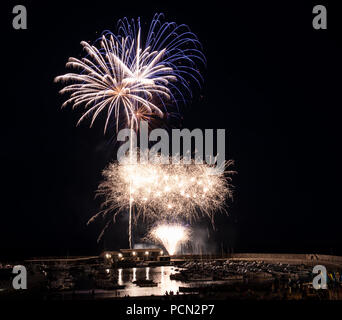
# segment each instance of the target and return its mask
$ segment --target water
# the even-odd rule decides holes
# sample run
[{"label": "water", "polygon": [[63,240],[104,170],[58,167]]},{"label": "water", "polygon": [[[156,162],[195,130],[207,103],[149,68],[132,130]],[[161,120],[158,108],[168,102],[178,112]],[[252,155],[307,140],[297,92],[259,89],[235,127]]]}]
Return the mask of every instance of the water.
[{"label": "water", "polygon": [[[185,284],[180,281],[170,279],[170,274],[175,273],[175,268],[171,266],[162,266],[158,267],[132,268],[118,269],[118,284],[127,286],[123,289],[116,290],[115,296],[123,296],[127,295],[132,296],[141,296],[160,295],[164,295],[166,291],[168,292],[173,291],[174,295],[179,290],[179,286],[185,286]],[[137,280],[152,280],[159,285],[155,287],[140,287],[132,283]]]},{"label": "water", "polygon": [[[62,299],[97,299],[131,296],[129,297],[148,296],[154,295],[157,296],[161,296],[165,295],[166,291],[170,294],[171,290],[175,295],[181,286],[189,286],[189,284],[176,280],[171,280],[169,275],[176,272],[174,266],[161,266],[157,267],[124,268],[113,271],[118,273],[118,285],[125,285],[125,289],[105,290],[100,289],[92,290],[78,290],[61,293]],[[135,280],[152,280],[158,285],[155,287],[140,287],[133,283]],[[76,298],[74,296],[76,293]]]},{"label": "water", "polygon": [[[125,289],[120,289],[108,291],[102,290],[95,290],[97,298],[123,297],[126,296],[134,297],[141,296],[149,296],[153,295],[158,296],[165,295],[166,291],[169,293],[173,290],[173,294],[176,294],[180,286],[184,287],[201,286],[217,284],[225,284],[230,282],[225,280],[217,281],[202,281],[198,282],[196,281],[184,282],[170,279],[170,274],[176,273],[174,266],[161,266],[159,267],[151,267],[129,268],[118,269],[118,285],[125,285]],[[152,280],[159,285],[155,287],[140,287],[133,283],[135,280]]]},{"label": "water", "polygon": [[[167,292],[173,291],[173,294],[177,294],[180,286],[185,287],[193,287],[232,283],[231,281],[223,280],[215,281],[209,280],[184,282],[170,279],[170,275],[176,273],[174,266],[159,266],[157,267],[147,267],[114,269],[113,272],[117,272],[118,280],[117,284],[126,286],[123,289],[107,290],[98,289],[94,290],[76,290],[62,293],[62,299],[108,299],[118,297],[123,297],[128,296],[132,297],[147,296],[163,296]],[[157,283],[157,287],[140,287],[132,282],[138,280],[151,280],[155,283]]]}]

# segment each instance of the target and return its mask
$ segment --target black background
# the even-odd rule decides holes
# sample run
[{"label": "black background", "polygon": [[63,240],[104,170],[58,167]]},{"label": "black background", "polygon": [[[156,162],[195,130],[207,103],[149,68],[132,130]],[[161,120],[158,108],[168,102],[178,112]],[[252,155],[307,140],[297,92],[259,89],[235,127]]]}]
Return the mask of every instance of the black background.
[{"label": "black background", "polygon": [[[234,177],[235,199],[229,208],[230,216],[217,216],[215,241],[231,247],[237,252],[313,252],[342,254],[341,227],[340,147],[341,69],[341,12],[335,3],[325,2],[328,12],[328,30],[316,30],[312,28],[314,2],[252,2],[212,1],[189,3],[161,2],[99,1],[90,2],[49,2],[28,1],[8,3],[1,10],[1,73],[2,77],[1,122],[1,151],[0,258],[46,255],[86,254],[99,253],[104,247],[114,249],[127,246],[126,222],[122,219],[110,229],[105,241],[98,244],[96,240],[102,223],[86,226],[88,219],[99,210],[99,201],[94,200],[94,193],[101,177],[101,171],[114,155],[115,147],[102,133],[101,122],[90,130],[85,123],[79,127],[75,126],[80,113],[60,108],[65,98],[57,93],[62,86],[52,83],[55,76],[65,73],[65,63],[70,56],[80,57],[82,53],[80,44],[81,40],[94,41],[106,28],[115,31],[116,20],[125,16],[139,17],[148,24],[155,12],[165,12],[166,20],[187,23],[203,44],[208,63],[204,73],[205,83],[200,95],[184,111],[184,126],[190,128],[226,128],[227,159],[235,159],[238,175]],[[14,30],[12,26],[12,9],[15,4],[25,4],[28,14],[28,30]]]}]

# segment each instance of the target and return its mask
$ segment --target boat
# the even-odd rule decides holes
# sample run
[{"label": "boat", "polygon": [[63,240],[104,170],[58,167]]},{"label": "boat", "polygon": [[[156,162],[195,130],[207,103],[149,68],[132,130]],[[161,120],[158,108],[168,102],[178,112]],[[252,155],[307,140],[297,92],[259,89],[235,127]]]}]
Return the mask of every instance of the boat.
[{"label": "boat", "polygon": [[112,281],[108,280],[106,280],[100,279],[96,281],[96,287],[97,289],[110,290],[123,289],[127,286],[124,285],[121,285],[113,283]]},{"label": "boat", "polygon": [[193,275],[189,277],[188,276],[187,281],[213,281],[213,277],[212,276],[198,275]]},{"label": "boat", "polygon": [[149,264],[146,262],[140,262],[136,264],[136,267],[148,267]]},{"label": "boat", "polygon": [[199,288],[197,287],[184,287],[180,286],[179,288],[179,292],[190,293],[198,292],[199,290]]},{"label": "boat", "polygon": [[133,282],[135,284],[139,286],[140,287],[154,287],[158,286],[158,284],[154,282],[152,281],[154,280],[137,280]]}]

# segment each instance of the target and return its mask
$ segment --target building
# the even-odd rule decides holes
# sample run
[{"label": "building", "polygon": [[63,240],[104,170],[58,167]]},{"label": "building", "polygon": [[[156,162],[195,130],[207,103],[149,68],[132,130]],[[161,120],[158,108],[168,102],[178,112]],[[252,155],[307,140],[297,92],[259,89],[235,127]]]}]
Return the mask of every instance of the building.
[{"label": "building", "polygon": [[122,255],[122,259],[124,259],[134,261],[159,261],[161,256],[163,256],[163,251],[159,248],[151,248],[147,249],[121,249],[120,251]]},{"label": "building", "polygon": [[121,249],[118,251],[106,251],[102,252],[100,256],[109,263],[124,261],[159,261],[163,260],[164,254],[163,250],[159,248],[145,248],[143,249]]},{"label": "building", "polygon": [[35,258],[29,259],[24,261],[26,266],[27,265],[62,265],[93,264],[97,264],[101,262],[101,258],[100,260],[98,256],[75,256],[71,257],[49,257]]}]

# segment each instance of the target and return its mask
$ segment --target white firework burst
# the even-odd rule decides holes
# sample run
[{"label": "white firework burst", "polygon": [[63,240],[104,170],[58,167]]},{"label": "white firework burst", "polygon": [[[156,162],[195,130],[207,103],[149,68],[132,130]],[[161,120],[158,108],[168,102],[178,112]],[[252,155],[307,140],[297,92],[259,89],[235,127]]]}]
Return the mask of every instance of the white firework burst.
[{"label": "white firework burst", "polygon": [[70,93],[70,98],[66,100],[63,106],[70,104],[75,108],[83,106],[85,111],[79,120],[78,124],[90,115],[91,119],[90,127],[102,111],[107,110],[106,122],[104,128],[105,133],[112,118],[115,119],[117,130],[121,119],[125,126],[137,129],[139,118],[138,114],[142,107],[150,118],[154,116],[162,117],[168,105],[177,105],[179,100],[185,101],[186,94],[182,93],[182,89],[191,94],[190,85],[191,79],[200,84],[201,78],[197,65],[200,62],[206,63],[200,48],[200,44],[196,37],[186,25],[178,25],[173,22],[167,22],[161,23],[162,14],[156,14],[153,19],[146,39],[142,42],[140,20],[130,22],[125,18],[119,21],[117,36],[107,30],[99,40],[99,48],[84,41],[80,42],[87,54],[83,59],[69,58],[66,66],[80,71],[76,73],[68,73],[55,78],[55,82],[72,82],[59,92],[64,93]]}]

